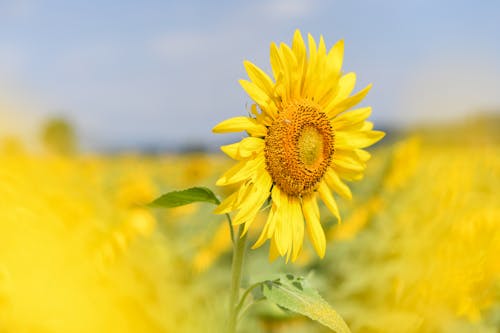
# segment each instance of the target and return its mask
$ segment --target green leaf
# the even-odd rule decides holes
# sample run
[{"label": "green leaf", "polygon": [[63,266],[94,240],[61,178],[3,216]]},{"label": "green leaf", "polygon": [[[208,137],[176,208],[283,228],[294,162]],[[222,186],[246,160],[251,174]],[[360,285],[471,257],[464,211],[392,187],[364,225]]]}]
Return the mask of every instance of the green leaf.
[{"label": "green leaf", "polygon": [[350,333],[348,326],[340,316],[318,293],[314,288],[310,286],[304,278],[300,277],[296,277],[291,274],[285,274],[279,280],[266,281],[262,285],[262,291],[265,297],[270,301],[280,306],[289,310],[306,316],[320,323],[338,333]]},{"label": "green leaf", "polygon": [[169,192],[161,196],[153,201],[149,205],[153,207],[158,207],[171,208],[185,205],[196,202],[206,202],[218,205],[220,202],[215,195],[211,190],[205,187],[195,187],[184,190]]}]

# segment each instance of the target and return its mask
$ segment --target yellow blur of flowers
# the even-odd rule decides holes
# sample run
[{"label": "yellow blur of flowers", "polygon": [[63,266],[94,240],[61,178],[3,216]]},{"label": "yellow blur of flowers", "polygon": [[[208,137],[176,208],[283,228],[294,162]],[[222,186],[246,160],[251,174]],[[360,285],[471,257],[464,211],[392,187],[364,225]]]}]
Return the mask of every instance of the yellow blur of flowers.
[{"label": "yellow blur of flowers", "polygon": [[[0,141],[0,333],[130,332],[189,333],[222,331],[227,307],[227,291],[231,245],[228,226],[221,216],[212,215],[213,206],[195,204],[171,211],[146,209],[143,204],[167,191],[196,185],[209,186],[230,164],[224,156],[206,154],[153,156],[135,155],[108,156],[82,155],[63,156],[32,154],[14,137]],[[320,214],[327,236],[326,255],[319,266],[312,246],[307,243],[293,268],[298,276],[314,268],[314,279],[325,297],[345,319],[353,333],[435,333],[497,333],[500,325],[500,212],[498,201],[500,182],[500,141],[481,127],[475,129],[461,128],[451,131],[438,128],[440,137],[434,140],[432,132],[417,133],[382,145],[373,150],[364,182],[352,183],[353,198],[339,205],[344,221],[339,226],[329,214]],[[311,321],[261,306],[259,312],[250,311],[239,333],[296,332],[317,332],[322,329]],[[256,274],[267,275],[289,269],[283,262],[268,263],[266,251],[251,251],[247,257],[248,267]],[[268,218],[261,211],[254,222],[261,229]],[[257,239],[260,235],[251,228],[249,238]],[[442,137],[462,138],[456,142],[443,141]],[[206,166],[202,171],[193,167],[195,161]],[[320,211],[329,208],[319,204]]]},{"label": "yellow blur of flowers", "polygon": [[326,274],[339,283],[331,285],[333,299],[344,307],[344,314],[353,332],[497,332],[500,325],[500,211],[498,197],[500,185],[500,147],[498,142],[465,142],[440,144],[420,138],[413,137],[393,145],[378,187],[360,208],[354,211],[344,224],[332,230],[333,250],[332,265],[338,265],[339,269]]},{"label": "yellow blur of flowers", "polygon": [[344,43],[340,41],[328,51],[322,36],[318,43],[308,34],[308,51],[301,33],[296,30],[291,47],[283,43],[279,46],[271,43],[271,64],[274,80],[248,60],[245,65],[250,81],[240,80],[242,86],[255,103],[252,107],[252,116],[230,118],[213,127],[214,132],[221,133],[246,131],[250,136],[237,143],[220,148],[229,156],[239,162],[216,181],[218,186],[239,185],[238,189],[220,204],[216,212],[222,214],[237,211],[232,225],[244,225],[243,233],[247,232],[265,202],[269,199],[271,206],[267,221],[254,248],[261,246],[266,240],[270,239],[270,259],[285,255],[287,260],[296,260],[302,249],[304,237],[304,221],[311,242],[319,257],[324,258],[326,246],[325,236],[320,220],[317,196],[323,201],[333,215],[340,221],[340,213],[331,190],[349,199],[353,195],[344,180],[358,180],[362,178],[370,154],[363,149],[377,142],[384,136],[383,132],[372,130],[374,125],[366,120],[372,111],[370,107],[350,110],[364,98],[372,85],[351,96],[356,80],[355,73],[342,74],[342,68]]},{"label": "yellow blur of flowers", "polygon": [[[184,273],[191,263],[180,264],[178,252],[168,235],[160,232],[157,219],[145,204],[153,200],[162,188],[174,185],[186,186],[178,183],[182,176],[171,180],[164,172],[170,173],[187,164],[184,157],[168,157],[152,159],[134,156],[109,157],[95,156],[65,156],[49,154],[27,154],[20,144],[12,145],[13,139],[9,138],[2,143],[0,151],[0,262],[0,333],[28,332],[32,333],[101,332],[203,332],[203,328],[218,327],[215,323],[217,316],[204,305],[194,304],[189,294],[189,273]],[[198,294],[197,299],[202,301],[207,297]],[[167,220],[170,216],[162,216],[160,220]]]}]

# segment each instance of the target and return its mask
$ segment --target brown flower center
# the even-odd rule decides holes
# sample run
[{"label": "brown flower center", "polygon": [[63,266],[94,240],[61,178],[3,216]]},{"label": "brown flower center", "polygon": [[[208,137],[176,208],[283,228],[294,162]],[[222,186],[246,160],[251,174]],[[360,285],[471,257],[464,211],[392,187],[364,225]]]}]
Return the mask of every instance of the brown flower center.
[{"label": "brown flower center", "polygon": [[269,128],[265,141],[265,151],[266,167],[273,180],[274,184],[287,194],[296,197],[312,192],[325,173],[331,161],[334,151],[334,131],[326,114],[320,111],[319,107],[306,101],[289,105],[281,111]]}]

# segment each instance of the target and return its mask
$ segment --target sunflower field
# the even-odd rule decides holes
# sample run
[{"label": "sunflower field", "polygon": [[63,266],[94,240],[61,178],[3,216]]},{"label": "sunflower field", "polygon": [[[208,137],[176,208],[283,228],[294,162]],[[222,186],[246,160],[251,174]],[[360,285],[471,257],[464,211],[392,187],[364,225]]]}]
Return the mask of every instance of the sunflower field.
[{"label": "sunflower field", "polygon": [[[229,158],[215,152],[153,155],[135,154],[98,155],[90,154],[32,153],[13,138],[2,139],[0,162],[0,333],[133,332],[223,332],[227,309],[231,254],[229,229],[222,215],[213,215],[213,206],[197,203],[167,210],[148,207],[150,202],[164,192],[201,185],[212,188],[216,180],[232,163]],[[325,259],[315,256],[313,246],[308,242],[292,266],[280,258],[271,263],[267,251],[260,249],[248,251],[243,284],[249,286],[263,276],[277,275],[285,271],[308,276],[323,296],[344,319],[353,332],[500,332],[500,209],[498,193],[500,186],[500,139],[491,122],[478,122],[473,125],[424,128],[391,137],[370,149],[372,155],[364,179],[352,184],[353,200],[337,198],[343,220],[340,225],[320,204],[327,243]],[[249,307],[239,327],[239,332],[325,332],[329,330],[314,322],[263,300],[258,306]],[[260,212],[249,231],[249,237],[254,243],[265,222],[265,214]],[[231,189],[213,189],[221,197],[226,197]]]}]

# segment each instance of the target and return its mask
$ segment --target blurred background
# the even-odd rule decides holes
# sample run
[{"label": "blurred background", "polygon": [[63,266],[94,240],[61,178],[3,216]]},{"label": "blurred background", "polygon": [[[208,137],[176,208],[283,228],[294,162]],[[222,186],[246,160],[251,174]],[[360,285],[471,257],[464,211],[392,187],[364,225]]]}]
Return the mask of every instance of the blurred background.
[{"label": "blurred background", "polygon": [[[344,221],[340,226],[322,206],[322,220],[328,240],[326,259],[318,260],[308,242],[296,265],[286,265],[281,259],[269,264],[267,245],[248,254],[246,285],[281,272],[306,275],[355,332],[448,332],[453,333],[500,332],[500,208],[497,197],[500,184],[500,7],[499,1],[313,1],[297,0],[219,1],[84,1],[0,0],[0,333],[35,332],[221,332],[226,315],[231,246],[224,218],[211,214],[213,207],[198,203],[170,210],[150,209],[145,205],[164,192],[200,185],[210,187],[223,198],[231,189],[215,188],[215,181],[233,162],[219,153],[219,146],[241,139],[241,135],[213,135],[210,128],[225,118],[247,114],[251,102],[237,82],[246,76],[242,62],[247,59],[269,72],[269,43],[290,42],[296,28],[317,38],[323,34],[328,48],[341,38],[345,40],[344,72],[357,72],[358,90],[370,83],[375,85],[362,104],[373,106],[372,122],[389,135],[369,151],[372,155],[364,180],[352,184],[353,200],[337,198]],[[240,328],[241,332],[327,332],[318,324],[266,303],[250,308]],[[256,238],[266,216],[262,213],[249,237]]]}]

